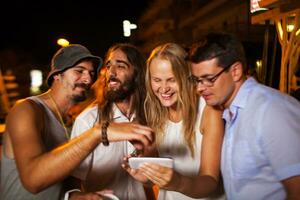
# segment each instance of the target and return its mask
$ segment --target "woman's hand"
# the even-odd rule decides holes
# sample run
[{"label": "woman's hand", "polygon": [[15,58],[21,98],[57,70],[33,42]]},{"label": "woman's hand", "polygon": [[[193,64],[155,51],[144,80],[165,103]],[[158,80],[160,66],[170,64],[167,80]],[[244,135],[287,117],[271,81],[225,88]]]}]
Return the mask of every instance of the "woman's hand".
[{"label": "woman's hand", "polygon": [[149,184],[149,181],[147,177],[143,175],[139,169],[134,169],[129,166],[128,159],[133,156],[130,155],[126,157],[124,157],[123,161],[124,161],[122,165],[123,169],[124,169],[136,180],[144,184]]},{"label": "woman's hand", "polygon": [[157,185],[161,188],[163,188],[169,190],[175,190],[176,188],[180,183],[180,175],[177,173],[171,168],[162,166],[157,164],[151,163],[143,163],[139,168],[140,173],[141,173],[150,180],[153,184]]}]

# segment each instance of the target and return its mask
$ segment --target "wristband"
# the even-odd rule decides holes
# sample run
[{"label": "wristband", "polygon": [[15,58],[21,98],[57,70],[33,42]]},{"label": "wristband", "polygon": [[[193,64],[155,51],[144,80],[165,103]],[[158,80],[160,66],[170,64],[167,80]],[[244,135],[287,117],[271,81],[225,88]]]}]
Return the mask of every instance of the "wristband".
[{"label": "wristband", "polygon": [[107,135],[107,129],[109,125],[109,121],[106,121],[102,123],[101,131],[103,132],[101,132],[102,138],[102,142],[104,146],[109,146],[109,143]]}]

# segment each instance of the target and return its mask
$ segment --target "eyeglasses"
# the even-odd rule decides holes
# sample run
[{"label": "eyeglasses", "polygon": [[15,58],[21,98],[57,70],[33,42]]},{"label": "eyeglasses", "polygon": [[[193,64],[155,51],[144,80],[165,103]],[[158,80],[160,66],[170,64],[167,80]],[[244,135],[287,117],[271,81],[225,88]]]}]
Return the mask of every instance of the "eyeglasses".
[{"label": "eyeglasses", "polygon": [[198,85],[200,83],[202,85],[209,87],[213,86],[215,81],[216,81],[221,74],[231,67],[232,64],[229,65],[224,68],[219,72],[217,74],[210,78],[199,78],[193,75],[190,75],[188,78],[188,80],[192,82],[194,85]]}]

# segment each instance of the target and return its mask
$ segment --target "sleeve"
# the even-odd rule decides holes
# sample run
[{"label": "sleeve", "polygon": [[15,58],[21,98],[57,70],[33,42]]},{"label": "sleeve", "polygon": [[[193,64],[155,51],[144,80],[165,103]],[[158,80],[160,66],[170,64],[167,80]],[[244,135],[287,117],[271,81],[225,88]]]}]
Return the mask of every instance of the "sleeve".
[{"label": "sleeve", "polygon": [[[91,153],[84,159],[78,167],[74,170],[73,171],[71,175],[82,180],[86,180],[87,175],[90,168],[92,164],[93,153]],[[85,119],[79,115],[79,117],[77,117],[72,128],[71,137],[71,139],[77,137],[87,130],[91,128],[92,128],[92,124],[90,124],[88,123],[92,120]]]},{"label": "sleeve", "polygon": [[72,192],[81,192],[81,190],[77,189],[71,189],[73,190],[69,190],[65,193],[64,198],[64,200],[69,200],[69,197]]},{"label": "sleeve", "polygon": [[283,180],[293,176],[300,176],[300,103],[288,97],[284,97],[286,98],[282,101],[271,102],[267,107],[263,120],[261,123],[262,142],[263,148],[272,168],[279,179],[279,180]]}]

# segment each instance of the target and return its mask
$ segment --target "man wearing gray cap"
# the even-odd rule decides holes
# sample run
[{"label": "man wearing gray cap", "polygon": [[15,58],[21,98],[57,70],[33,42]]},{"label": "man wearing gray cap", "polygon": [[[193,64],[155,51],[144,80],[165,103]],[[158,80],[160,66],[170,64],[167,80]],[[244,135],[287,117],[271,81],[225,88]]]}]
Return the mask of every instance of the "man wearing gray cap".
[{"label": "man wearing gray cap", "polygon": [[110,142],[126,140],[131,140],[138,141],[138,148],[148,145],[152,140],[152,130],[147,127],[139,125],[133,125],[130,132],[123,129],[124,126],[132,126],[128,123],[118,123],[102,124],[99,123],[90,129],[84,132],[81,136],[68,141],[69,137],[68,127],[65,124],[68,111],[77,102],[82,101],[86,98],[86,94],[97,77],[97,74],[102,64],[102,58],[92,55],[88,49],[81,45],[74,44],[60,49],[53,57],[51,64],[51,70],[47,78],[47,83],[51,89],[41,95],[29,97],[17,103],[10,111],[7,117],[6,126],[3,143],[1,175],[1,190],[0,199],[5,200],[34,200],[59,199],[63,193],[62,182],[93,149],[102,142]]}]

